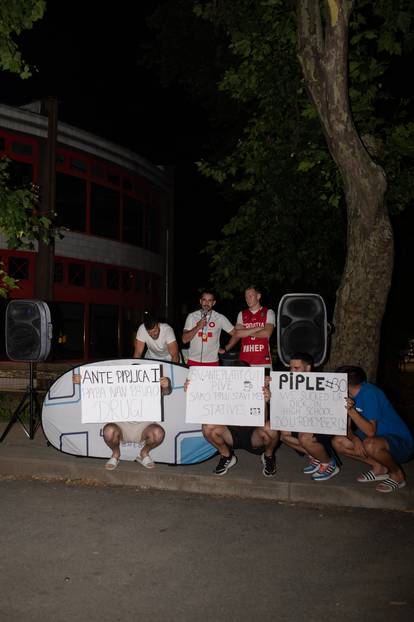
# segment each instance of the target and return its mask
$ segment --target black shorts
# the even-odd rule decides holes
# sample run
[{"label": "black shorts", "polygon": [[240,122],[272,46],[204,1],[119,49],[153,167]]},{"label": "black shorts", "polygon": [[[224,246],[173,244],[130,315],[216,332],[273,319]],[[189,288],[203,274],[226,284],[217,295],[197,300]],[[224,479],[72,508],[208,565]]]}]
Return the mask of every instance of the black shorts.
[{"label": "black shorts", "polygon": [[[332,454],[332,449],[331,440],[334,436],[327,434],[319,434],[318,433],[314,434],[314,436],[317,441],[318,442],[322,444],[327,452],[331,457]],[[292,436],[296,438],[298,438],[299,433],[297,432],[292,432]]]},{"label": "black shorts", "polygon": [[252,447],[251,436],[255,429],[254,427],[244,426],[227,426],[232,436],[233,442],[233,449],[243,449],[248,451],[251,453],[258,455],[262,454],[264,450],[264,446],[258,447]]}]

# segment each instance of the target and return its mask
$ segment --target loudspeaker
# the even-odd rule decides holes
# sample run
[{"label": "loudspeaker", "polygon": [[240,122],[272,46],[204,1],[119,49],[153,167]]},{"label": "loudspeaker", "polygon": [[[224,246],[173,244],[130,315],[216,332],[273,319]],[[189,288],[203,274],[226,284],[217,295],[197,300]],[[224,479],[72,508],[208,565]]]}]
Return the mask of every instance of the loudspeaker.
[{"label": "loudspeaker", "polygon": [[327,346],[327,317],[325,304],[321,296],[317,294],[286,294],[280,301],[278,309],[277,328],[278,351],[280,360],[288,367],[291,356],[297,352],[307,353],[312,356],[316,367],[322,364],[326,356]]},{"label": "loudspeaker", "polygon": [[50,312],[48,305],[42,301],[36,300],[14,300],[8,303],[6,310],[5,335],[6,339],[6,352],[8,357],[12,360],[16,361],[37,362],[46,359],[50,351],[52,335],[52,328]]},{"label": "loudspeaker", "polygon": [[239,352],[237,351],[229,351],[231,352],[227,352],[224,354],[219,354],[219,362],[221,366],[232,366],[236,364],[237,367],[240,362],[239,359]]}]

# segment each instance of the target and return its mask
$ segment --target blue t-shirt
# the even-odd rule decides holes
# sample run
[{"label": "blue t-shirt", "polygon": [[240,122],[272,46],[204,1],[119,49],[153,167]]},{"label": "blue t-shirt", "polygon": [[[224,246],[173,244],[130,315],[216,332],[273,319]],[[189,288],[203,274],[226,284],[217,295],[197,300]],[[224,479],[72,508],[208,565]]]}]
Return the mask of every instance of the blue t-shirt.
[{"label": "blue t-shirt", "polygon": [[[376,436],[381,436],[393,435],[404,439],[414,447],[414,441],[409,429],[397,413],[381,389],[371,383],[363,382],[358,393],[354,398],[355,406],[356,409],[366,420],[376,420]],[[363,440],[367,435],[357,428],[356,435]]]}]

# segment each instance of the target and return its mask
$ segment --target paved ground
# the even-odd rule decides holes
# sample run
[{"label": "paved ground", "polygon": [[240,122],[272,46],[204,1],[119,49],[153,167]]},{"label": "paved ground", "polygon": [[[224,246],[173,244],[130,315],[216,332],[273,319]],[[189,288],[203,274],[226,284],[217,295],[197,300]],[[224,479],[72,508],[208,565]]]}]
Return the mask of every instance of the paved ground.
[{"label": "paved ground", "polygon": [[9,479],[0,481],[0,527],[2,545],[0,619],[5,622],[133,622],[143,620],[155,622],[221,622],[232,621],[324,622],[331,619],[337,622],[405,622],[414,619],[414,600],[413,595],[414,515],[406,513],[325,507],[321,508],[260,500],[219,498],[178,492],[143,490],[132,487],[81,486]]},{"label": "paved ground", "polygon": [[[414,460],[405,465],[408,485],[397,493],[385,494],[375,493],[375,484],[358,484],[355,480],[361,469],[361,464],[345,458],[340,475],[326,482],[313,482],[309,477],[302,474],[304,460],[284,445],[276,452],[279,466],[276,477],[269,479],[262,477],[259,457],[238,450],[239,463],[226,475],[221,478],[211,474],[218,458],[213,458],[205,463],[187,466],[157,465],[156,469],[150,472],[134,462],[122,462],[115,472],[104,471],[104,459],[79,458],[63,454],[47,444],[40,428],[33,440],[29,440],[17,423],[0,446],[0,476],[31,477],[49,480],[54,479],[89,482],[97,484],[119,486],[132,486],[140,488],[190,492],[200,494],[301,503],[323,506],[336,506],[373,508],[414,512]],[[6,424],[0,425],[0,433]]]}]

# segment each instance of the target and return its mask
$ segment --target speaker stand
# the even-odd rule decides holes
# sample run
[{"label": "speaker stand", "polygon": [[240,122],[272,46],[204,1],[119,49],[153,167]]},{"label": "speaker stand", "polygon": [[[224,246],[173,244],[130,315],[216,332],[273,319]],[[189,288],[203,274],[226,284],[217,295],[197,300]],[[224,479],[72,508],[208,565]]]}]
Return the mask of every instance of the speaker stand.
[{"label": "speaker stand", "polygon": [[[23,397],[10,419],[10,420],[0,439],[0,443],[2,442],[16,422],[20,422],[19,423],[30,440],[34,438],[35,433],[40,424],[41,418],[41,409],[40,404],[34,385],[34,376],[33,363],[29,362],[29,384]],[[21,418],[21,416],[27,408],[29,406],[29,421],[28,426]]]}]

